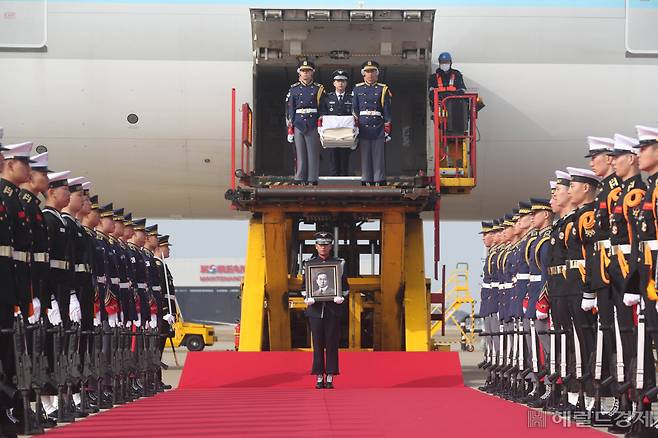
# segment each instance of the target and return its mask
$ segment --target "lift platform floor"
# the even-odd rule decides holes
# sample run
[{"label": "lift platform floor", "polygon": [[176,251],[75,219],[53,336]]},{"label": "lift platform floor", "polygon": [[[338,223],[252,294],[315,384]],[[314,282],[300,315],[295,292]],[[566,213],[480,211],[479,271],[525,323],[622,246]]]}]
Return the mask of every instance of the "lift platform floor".
[{"label": "lift platform floor", "polygon": [[565,436],[592,437],[605,435],[595,430],[557,422],[552,416],[463,387],[458,353],[429,353],[345,352],[340,356],[342,374],[335,379],[336,390],[317,390],[313,388],[314,378],[308,374],[312,354],[304,352],[268,353],[207,352],[189,354],[179,389],[112,409],[82,421],[53,430],[47,434],[59,437],[206,437],[224,436],[257,437],[347,437],[468,436],[506,437],[515,436]]}]

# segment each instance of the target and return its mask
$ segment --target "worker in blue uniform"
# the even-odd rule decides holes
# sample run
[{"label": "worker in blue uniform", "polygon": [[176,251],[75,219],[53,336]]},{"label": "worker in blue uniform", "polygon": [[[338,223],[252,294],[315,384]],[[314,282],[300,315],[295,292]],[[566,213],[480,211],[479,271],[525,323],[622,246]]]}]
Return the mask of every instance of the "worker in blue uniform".
[{"label": "worker in blue uniform", "polygon": [[[439,101],[451,95],[462,94],[467,90],[463,78],[462,73],[458,70],[452,67],[453,63],[451,54],[447,52],[443,52],[438,56],[439,65],[434,74],[430,75],[428,81],[428,87],[429,105],[433,115],[434,113],[434,91],[438,91],[438,99]],[[465,102],[462,100],[451,99],[444,104],[448,114],[447,125],[448,132],[462,133],[466,130],[467,112]]]},{"label": "worker in blue uniform", "polygon": [[[353,96],[352,92],[347,91],[347,84],[349,77],[347,71],[338,69],[332,73],[333,83],[336,91],[328,93],[325,100],[322,108],[321,115],[348,116],[352,115],[352,102]],[[331,176],[349,176],[349,158],[352,150],[348,148],[329,148],[328,152],[330,160],[331,172]]]},{"label": "worker in blue uniform", "polygon": [[392,122],[391,109],[391,93],[387,85],[378,82],[379,70],[379,65],[376,61],[370,60],[362,64],[361,71],[365,81],[356,85],[353,91],[353,98],[352,109],[359,126],[359,145],[361,152],[362,178],[362,185],[376,185],[380,186],[386,184],[385,165],[385,142],[389,141],[391,137]]},{"label": "worker in blue uniform", "polygon": [[315,66],[310,60],[302,60],[298,66],[299,81],[291,85],[290,89],[286,97],[286,119],[288,131],[287,141],[295,144],[296,156],[296,169],[294,179],[295,183],[317,185],[319,177],[320,145],[320,140],[317,128],[321,125],[321,116],[320,111],[325,95],[324,86],[313,81]]}]

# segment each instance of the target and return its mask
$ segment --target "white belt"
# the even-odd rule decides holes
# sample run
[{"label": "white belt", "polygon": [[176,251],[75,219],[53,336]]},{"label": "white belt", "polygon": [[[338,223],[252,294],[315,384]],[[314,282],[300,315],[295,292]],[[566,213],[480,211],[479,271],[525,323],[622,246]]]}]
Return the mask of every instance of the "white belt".
[{"label": "white belt", "polygon": [[631,245],[629,244],[622,244],[620,245],[614,245],[611,247],[612,251],[612,255],[616,255],[619,251],[620,252],[626,255],[630,254],[631,250]]},{"label": "white belt", "polygon": [[488,283],[482,283],[482,288],[487,288],[485,289],[491,288],[491,285]]},{"label": "white belt", "polygon": [[137,287],[141,289],[145,289],[147,288],[147,284],[145,283],[137,283]]},{"label": "white belt", "polygon": [[518,279],[516,280],[529,280],[530,278],[530,274],[528,273],[520,273],[522,274],[517,274],[516,278]]},{"label": "white belt", "polygon": [[126,283],[119,283],[120,288],[123,289],[128,289],[130,287],[130,283],[128,282],[124,282]]},{"label": "white belt", "polygon": [[33,253],[32,256],[32,260],[35,262],[40,262],[45,263],[49,262],[49,254],[45,252],[42,252],[38,253]]},{"label": "white belt", "polygon": [[604,248],[608,250],[611,246],[611,244],[610,240],[602,240],[601,241],[597,241],[594,245],[596,250],[600,250]]},{"label": "white belt", "polygon": [[110,278],[111,283],[115,285],[119,285],[120,283],[120,279],[117,277],[114,277]]},{"label": "white belt", "polygon": [[299,114],[309,114],[316,113],[318,112],[317,108],[298,108],[300,109],[296,109],[296,113]]},{"label": "white belt", "polygon": [[585,260],[566,260],[565,262],[568,269],[577,269],[585,266]]},{"label": "white belt", "polygon": [[513,287],[513,283],[504,283],[504,289],[511,289]]},{"label": "white belt", "polygon": [[529,278],[530,282],[538,282],[542,280],[542,276],[540,275],[530,275]]},{"label": "white belt", "polygon": [[498,283],[500,282],[492,282],[491,285],[492,287],[497,288],[498,288],[500,284]]},{"label": "white belt", "polygon": [[106,283],[106,277],[104,276],[98,276],[97,279],[97,283],[104,284]]},{"label": "white belt", "polygon": [[84,264],[76,264],[75,267],[75,272],[90,272],[90,269],[88,265],[83,263]]},{"label": "white belt", "polygon": [[360,117],[361,116],[382,116],[381,112],[379,111],[377,111],[363,110],[359,112]]},{"label": "white belt", "polygon": [[160,292],[161,290],[161,286],[153,286],[152,289],[153,291]]},{"label": "white belt", "polygon": [[29,260],[29,255],[30,253],[26,251],[21,251],[13,250],[12,254],[12,258],[16,261],[21,261],[19,262],[27,263]]},{"label": "white belt", "polygon": [[0,256],[5,257],[12,257],[13,248],[10,246],[0,246]]},{"label": "white belt", "polygon": [[68,270],[69,266],[69,265],[68,261],[58,260],[54,259],[50,259],[50,267],[52,268],[64,270]]},{"label": "white belt", "polygon": [[175,295],[171,294],[165,294],[165,298],[168,299],[175,299]]},{"label": "white belt", "polygon": [[643,246],[648,246],[650,250],[654,251],[658,250],[658,240],[652,240],[650,241],[645,241],[641,242]]}]

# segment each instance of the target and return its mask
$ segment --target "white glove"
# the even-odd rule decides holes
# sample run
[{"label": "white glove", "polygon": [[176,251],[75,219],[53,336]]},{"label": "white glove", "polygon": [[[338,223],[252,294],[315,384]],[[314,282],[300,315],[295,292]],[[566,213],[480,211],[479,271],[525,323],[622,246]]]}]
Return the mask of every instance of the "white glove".
[{"label": "white glove", "polygon": [[293,143],[294,141],[294,134],[291,134],[287,136],[287,140],[289,143]]},{"label": "white glove", "polygon": [[639,303],[640,301],[640,295],[638,294],[633,294],[625,293],[623,296],[623,301],[626,306],[632,306]]},{"label": "white glove", "polygon": [[135,326],[137,327],[141,327],[141,315],[139,314],[137,315],[137,319],[138,320],[134,321]]},{"label": "white glove", "polygon": [[344,297],[340,296],[335,296],[333,300],[336,304],[340,304],[344,302]]},{"label": "white glove", "polygon": [[171,325],[173,325],[175,322],[175,318],[172,314],[168,313],[163,316],[163,320],[164,320]]},{"label": "white glove", "polygon": [[57,301],[52,299],[51,304],[51,308],[47,310],[47,315],[49,320],[52,325],[58,325],[62,322],[60,313]]},{"label": "white glove", "polygon": [[152,314],[150,318],[149,324],[151,328],[156,328],[157,326],[157,316],[156,314]]},{"label": "white glove", "polygon": [[125,326],[126,328],[130,328],[132,325],[132,321],[127,321],[126,323],[125,321]]},{"label": "white glove", "polygon": [[69,314],[70,320],[77,323],[81,321],[81,307],[76,295],[72,294],[70,297]]},{"label": "white glove", "polygon": [[109,326],[113,328],[117,326],[118,324],[118,316],[115,312],[115,314],[108,314],[108,322]]},{"label": "white glove", "polygon": [[15,318],[21,316],[22,314],[22,313],[19,306],[16,306],[14,312],[14,316]]},{"label": "white glove", "polygon": [[41,306],[40,301],[38,297],[34,297],[32,300],[33,309],[33,313],[37,320],[38,320],[41,313]]},{"label": "white glove", "polygon": [[36,313],[32,314],[34,315],[28,317],[28,323],[32,324],[36,324],[39,320],[39,315]]},{"label": "white glove", "polygon": [[536,311],[536,316],[538,320],[542,320],[548,318],[548,313],[545,313],[540,311]]},{"label": "white glove", "polygon": [[590,312],[593,308],[597,307],[597,300],[596,298],[590,299],[583,298],[581,302],[581,309],[586,312]]},{"label": "white glove", "polygon": [[100,312],[96,312],[96,313],[93,320],[93,325],[96,327],[101,325]]},{"label": "white glove", "polygon": [[304,303],[308,305],[313,305],[315,303],[315,299],[311,297],[309,297],[304,299]]}]

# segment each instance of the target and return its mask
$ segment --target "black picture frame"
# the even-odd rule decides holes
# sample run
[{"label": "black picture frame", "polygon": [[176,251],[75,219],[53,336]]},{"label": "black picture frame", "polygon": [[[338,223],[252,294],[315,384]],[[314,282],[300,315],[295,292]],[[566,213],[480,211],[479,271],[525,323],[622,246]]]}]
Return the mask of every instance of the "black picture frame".
[{"label": "black picture frame", "polygon": [[[325,262],[316,264],[312,263],[307,263],[305,267],[306,291],[307,297],[316,299],[314,301],[333,301],[335,297],[342,296],[342,285],[341,281],[342,275],[341,270],[341,266],[340,262],[332,263]],[[322,283],[326,283],[325,287],[321,289]]]}]

